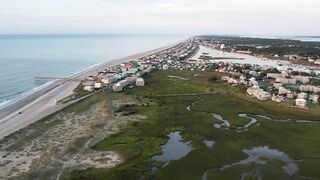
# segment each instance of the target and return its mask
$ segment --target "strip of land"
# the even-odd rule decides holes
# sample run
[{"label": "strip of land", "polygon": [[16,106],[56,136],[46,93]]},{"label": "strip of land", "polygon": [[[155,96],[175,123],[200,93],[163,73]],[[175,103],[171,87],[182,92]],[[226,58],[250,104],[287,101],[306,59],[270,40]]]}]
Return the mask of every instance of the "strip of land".
[{"label": "strip of land", "polygon": [[[60,80],[41,90],[15,103],[0,110],[0,139],[18,130],[59,110],[71,104],[70,103],[62,104],[57,104],[56,102],[69,96],[72,94],[74,89],[78,86],[79,82],[74,82],[70,80]],[[170,44],[170,45],[134,55],[127,57],[106,62],[75,75],[71,78],[83,79],[91,75],[97,74],[98,72],[102,71],[107,67],[139,58],[145,57],[170,48],[180,43],[181,42]]]}]

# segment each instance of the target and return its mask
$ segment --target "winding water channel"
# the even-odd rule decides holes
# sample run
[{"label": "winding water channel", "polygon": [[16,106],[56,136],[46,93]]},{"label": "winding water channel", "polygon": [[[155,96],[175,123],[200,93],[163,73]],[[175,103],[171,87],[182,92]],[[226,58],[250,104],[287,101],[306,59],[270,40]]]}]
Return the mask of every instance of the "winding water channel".
[{"label": "winding water channel", "polygon": [[[237,115],[241,118],[246,118],[251,121],[249,121],[245,124],[242,126],[238,126],[235,128],[231,128],[231,123],[226,119],[224,119],[222,115],[216,112],[212,112],[211,115],[212,113],[213,118],[219,121],[219,122],[214,124],[213,127],[219,129],[228,129],[235,130],[238,132],[243,132],[247,131],[252,127],[257,126],[261,125],[260,124],[256,118],[262,118],[266,120],[269,120],[277,122],[290,123],[320,123],[317,121],[308,120],[288,119],[277,119],[272,115],[258,115],[252,114],[240,113]],[[198,99],[190,104],[185,108],[189,111],[192,111],[206,113],[210,113],[208,112],[202,111],[196,110],[196,111],[191,108],[194,107],[197,102],[204,100],[202,97],[198,97]]]},{"label": "winding water channel", "polygon": [[[266,165],[272,163],[272,160],[280,160],[283,164],[281,167],[287,175],[291,177],[297,174],[299,169],[295,162],[296,160],[290,158],[288,154],[276,149],[272,149],[266,146],[260,146],[241,150],[241,151],[249,156],[241,161],[223,165],[222,166],[206,170],[203,174],[201,178],[203,180],[207,180],[209,170],[218,170],[223,171],[227,169],[241,165],[250,164]],[[174,160],[178,160],[188,155],[193,149],[190,141],[185,142],[180,134],[180,131],[168,133],[169,140],[165,144],[161,146],[162,154],[153,156],[152,160],[156,162],[158,161],[163,162],[162,168],[169,165],[170,161]],[[219,121],[213,125],[214,128],[223,129],[233,130],[237,132],[241,132],[248,131],[252,127],[261,125],[256,118],[260,118],[277,122],[290,123],[315,123],[318,121],[303,120],[283,119],[285,120],[277,119],[272,115],[256,115],[243,113],[239,113],[238,116],[241,118],[247,118],[249,121],[243,125],[232,129],[229,121],[225,119],[219,114],[215,112],[203,112],[204,113],[211,113],[214,119]],[[196,101],[193,102],[185,108],[189,111],[201,112],[203,111],[193,110],[193,108],[197,102],[204,100],[202,97],[198,97]],[[260,173],[254,172],[250,172],[246,173],[242,173],[241,179],[245,179],[248,177],[253,175],[259,179],[261,179]],[[217,143],[213,140],[204,140],[203,142],[206,147],[212,149]],[[158,170],[156,163],[153,163],[152,173]]]}]

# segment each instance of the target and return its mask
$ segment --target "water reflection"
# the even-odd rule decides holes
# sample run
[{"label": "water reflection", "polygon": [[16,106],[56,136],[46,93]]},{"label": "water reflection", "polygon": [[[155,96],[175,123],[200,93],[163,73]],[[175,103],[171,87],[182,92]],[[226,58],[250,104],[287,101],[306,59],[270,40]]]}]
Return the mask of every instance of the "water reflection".
[{"label": "water reflection", "polygon": [[185,142],[183,140],[180,134],[180,132],[172,132],[168,135],[169,139],[166,144],[162,145],[161,148],[163,153],[160,155],[156,155],[152,157],[152,160],[164,162],[165,163],[163,167],[168,165],[171,160],[178,160],[184,157],[190,152],[192,151],[191,141]]},{"label": "water reflection", "polygon": [[282,167],[289,176],[291,176],[297,173],[298,171],[298,166],[294,163],[292,159],[290,159],[288,155],[283,152],[280,151],[275,149],[269,149],[271,148],[264,146],[266,147],[257,147],[250,149],[244,149],[243,152],[247,154],[249,157],[236,163],[225,165],[221,168],[220,169],[220,170],[224,170],[238,165],[253,163],[257,164],[264,165],[268,163],[267,159],[271,160],[275,159],[277,160],[281,160],[284,164]]}]

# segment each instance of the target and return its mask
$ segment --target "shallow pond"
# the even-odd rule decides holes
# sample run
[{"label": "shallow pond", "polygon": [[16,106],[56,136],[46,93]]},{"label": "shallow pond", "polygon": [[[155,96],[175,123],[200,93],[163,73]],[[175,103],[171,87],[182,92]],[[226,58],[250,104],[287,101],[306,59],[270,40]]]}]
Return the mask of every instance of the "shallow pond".
[{"label": "shallow pond", "polygon": [[190,152],[192,151],[191,141],[185,142],[183,140],[180,134],[180,132],[172,132],[168,135],[169,139],[166,144],[162,145],[161,148],[163,153],[160,155],[156,155],[152,157],[152,160],[164,162],[165,163],[164,166],[167,166],[171,160],[178,160],[184,157]]},{"label": "shallow pond", "polygon": [[254,147],[256,148],[248,149],[244,149],[243,152],[247,154],[249,157],[236,163],[225,165],[221,168],[220,169],[220,170],[224,170],[238,165],[253,163],[257,164],[264,165],[268,163],[267,159],[271,160],[275,159],[280,160],[285,164],[282,167],[286,173],[290,176],[295,175],[298,171],[298,166],[294,163],[292,159],[290,159],[288,155],[283,152],[280,151],[275,149],[271,149],[268,147]]}]

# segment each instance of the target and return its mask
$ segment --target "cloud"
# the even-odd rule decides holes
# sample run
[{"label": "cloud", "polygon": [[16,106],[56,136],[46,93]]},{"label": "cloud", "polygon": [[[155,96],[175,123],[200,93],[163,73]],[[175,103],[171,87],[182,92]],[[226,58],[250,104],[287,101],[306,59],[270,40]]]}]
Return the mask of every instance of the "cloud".
[{"label": "cloud", "polygon": [[224,0],[114,0],[31,0],[1,0],[0,9],[0,33],[14,32],[16,31],[30,33],[62,33],[65,31],[79,33],[116,33],[120,32],[131,33],[191,33],[196,34],[207,33],[230,34],[310,34],[319,35],[320,30],[320,26],[313,21],[320,18],[320,1],[316,0]]}]

